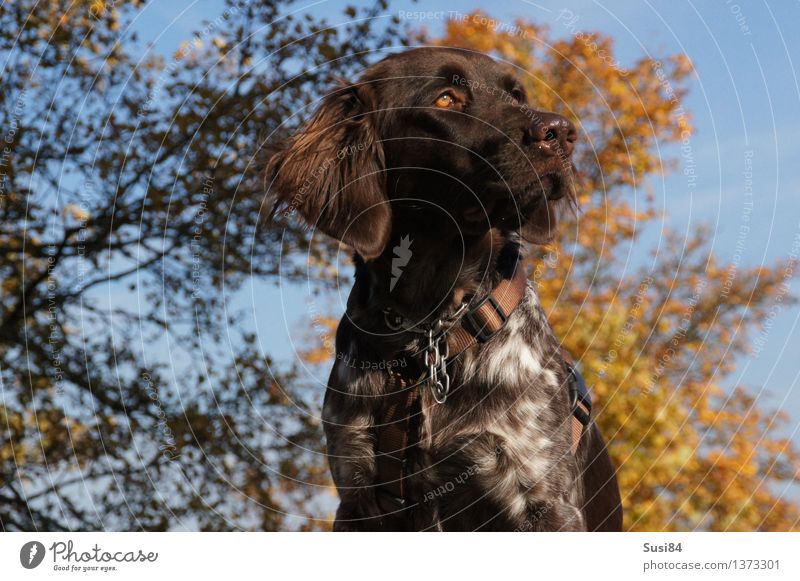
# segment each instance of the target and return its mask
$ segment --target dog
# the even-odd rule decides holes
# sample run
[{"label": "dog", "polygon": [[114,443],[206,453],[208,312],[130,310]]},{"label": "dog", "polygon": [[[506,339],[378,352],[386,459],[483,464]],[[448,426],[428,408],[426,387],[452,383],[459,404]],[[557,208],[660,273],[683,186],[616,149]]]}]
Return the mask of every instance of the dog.
[{"label": "dog", "polygon": [[599,430],[588,414],[590,403],[579,376],[551,330],[535,292],[522,271],[523,248],[552,240],[560,213],[576,206],[571,156],[578,135],[572,123],[560,115],[538,110],[511,68],[479,52],[450,48],[420,48],[389,56],[367,69],[357,83],[343,83],[324,97],[309,122],[277,149],[266,164],[265,181],[274,216],[298,217],[313,228],[348,245],[354,252],[355,282],[336,336],[336,359],[324,398],[323,421],[331,473],[340,497],[333,528],[342,531],[386,530],[621,531],[621,502],[614,469]]}]

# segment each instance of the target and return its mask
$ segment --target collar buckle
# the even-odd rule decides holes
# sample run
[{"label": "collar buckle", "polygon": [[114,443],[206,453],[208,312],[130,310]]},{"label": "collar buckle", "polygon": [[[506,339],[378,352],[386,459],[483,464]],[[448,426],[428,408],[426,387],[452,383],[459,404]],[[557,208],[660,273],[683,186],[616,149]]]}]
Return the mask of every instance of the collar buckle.
[{"label": "collar buckle", "polygon": [[[495,298],[491,292],[473,309],[465,313],[464,317],[472,329],[476,338],[483,343],[487,342],[505,327],[509,319],[509,315]],[[491,328],[489,320],[484,317],[485,321],[482,325],[478,320],[476,316],[487,301],[501,320],[500,325],[496,328]]]},{"label": "collar buckle", "polygon": [[584,379],[582,375],[573,365],[566,363],[568,375],[567,379],[569,392],[571,410],[573,415],[584,427],[590,423],[592,408],[591,399]]}]

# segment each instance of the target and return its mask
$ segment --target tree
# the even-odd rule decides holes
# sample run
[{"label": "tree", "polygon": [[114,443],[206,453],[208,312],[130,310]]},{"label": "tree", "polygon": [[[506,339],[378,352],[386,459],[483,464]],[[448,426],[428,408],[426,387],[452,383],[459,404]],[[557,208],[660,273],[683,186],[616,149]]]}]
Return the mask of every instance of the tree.
[{"label": "tree", "polygon": [[[24,1],[0,5],[0,54],[3,60],[0,118],[2,141],[0,212],[0,514],[3,529],[267,529],[322,526],[317,522],[289,518],[327,483],[318,426],[309,408],[312,398],[290,368],[278,368],[250,334],[235,332],[239,314],[231,311],[226,297],[252,276],[277,281],[281,245],[294,251],[308,249],[302,232],[265,228],[264,193],[258,169],[265,142],[282,136],[331,78],[364,67],[365,48],[396,39],[395,22],[376,27],[372,16],[386,7],[381,2],[364,9],[347,8],[350,24],[335,28],[312,16],[285,17],[286,2],[230,0],[224,13],[186,41],[170,61],[153,57],[138,63],[139,43],[127,28],[143,2]],[[290,262],[282,265],[284,277],[294,277]]]},{"label": "tree", "polygon": [[[311,16],[285,17],[287,2],[230,0],[225,13],[202,27],[170,58],[137,60],[141,48],[127,29],[142,2],[22,1],[0,5],[0,55],[4,90],[0,94],[0,521],[4,530],[324,528],[325,522],[292,515],[318,514],[329,483],[313,393],[294,367],[276,364],[253,334],[237,331],[242,314],[230,310],[229,295],[252,277],[273,281],[305,280],[308,265],[321,293],[340,275],[333,267],[336,245],[285,224],[268,228],[259,168],[270,143],[291,131],[336,76],[351,78],[377,57],[372,48],[402,44],[407,36],[394,20],[372,19],[387,9],[381,0],[366,9],[345,9],[351,24],[335,28]],[[780,415],[765,411],[745,389],[728,394],[720,386],[775,303],[793,301],[786,288],[794,263],[752,270],[723,264],[709,252],[702,230],[659,250],[632,272],[621,267],[644,226],[658,216],[652,203],[642,204],[637,192],[671,166],[657,154],[657,145],[683,142],[692,128],[681,103],[691,71],[686,58],[643,59],[624,72],[614,60],[611,39],[592,33],[556,41],[544,27],[520,21],[516,30],[499,29],[483,14],[472,14],[451,23],[440,42],[484,50],[517,65],[541,107],[561,112],[580,122],[583,145],[577,150],[582,212],[562,228],[562,240],[532,257],[530,266],[554,326],[593,383],[600,422],[619,468],[629,528],[643,530],[681,529],[784,530],[798,526],[798,507],[781,497],[781,487],[796,480],[797,449],[779,434]],[[311,344],[307,357],[318,363],[330,352]],[[320,314],[314,324],[328,330],[332,320]]]},{"label": "tree", "polygon": [[[641,252],[641,232],[660,217],[652,197],[639,194],[671,169],[682,169],[690,188],[694,169],[691,159],[691,116],[682,105],[693,69],[688,58],[680,54],[659,60],[640,58],[626,71],[615,58],[612,38],[575,29],[576,20],[565,10],[557,18],[571,33],[567,39],[557,38],[545,27],[519,19],[514,26],[500,26],[485,13],[476,12],[448,22],[445,37],[429,41],[423,33],[420,40],[489,52],[517,67],[538,107],[566,115],[579,126],[580,140],[575,154],[578,176],[580,213],[563,223],[559,241],[532,256],[530,267],[556,333],[580,363],[595,397],[598,424],[609,440],[623,495],[627,527],[632,530],[793,530],[800,521],[798,505],[783,496],[788,485],[797,482],[800,456],[792,441],[780,434],[786,415],[768,410],[742,386],[728,393],[721,384],[734,371],[736,359],[746,355],[775,305],[794,302],[788,286],[796,268],[796,258],[765,267],[747,268],[722,263],[711,250],[704,227],[683,237],[673,233],[647,257]],[[683,162],[659,155],[670,144],[680,145]],[[638,265],[631,267],[631,257],[639,256]]]}]

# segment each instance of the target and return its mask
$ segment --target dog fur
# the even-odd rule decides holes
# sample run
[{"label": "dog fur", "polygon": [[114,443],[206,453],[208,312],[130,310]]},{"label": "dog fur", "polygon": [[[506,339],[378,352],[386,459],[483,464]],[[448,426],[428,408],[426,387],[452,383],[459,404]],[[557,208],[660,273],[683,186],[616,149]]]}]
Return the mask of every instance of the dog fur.
[{"label": "dog fur", "polygon": [[[621,530],[622,516],[615,472],[596,424],[589,424],[576,455],[571,454],[570,410],[563,355],[532,286],[498,335],[465,351],[450,365],[453,387],[447,403],[439,405],[422,385],[419,444],[409,452],[411,506],[386,515],[376,501],[375,429],[386,411],[386,361],[419,368],[419,334],[389,329],[383,313],[388,307],[420,327],[453,315],[463,303],[476,304],[514,268],[526,243],[544,243],[553,238],[559,213],[574,205],[573,172],[570,156],[578,134],[564,117],[534,109],[513,71],[485,55],[460,49],[424,48],[390,56],[368,69],[357,83],[342,86],[325,96],[309,123],[283,145],[269,161],[265,177],[276,215],[298,216],[314,228],[349,245],[355,252],[356,280],[336,337],[337,356],[326,391],[323,416],[331,472],[341,499],[334,530],[472,530],[541,531]],[[396,248],[405,248],[407,264],[398,267]]]}]

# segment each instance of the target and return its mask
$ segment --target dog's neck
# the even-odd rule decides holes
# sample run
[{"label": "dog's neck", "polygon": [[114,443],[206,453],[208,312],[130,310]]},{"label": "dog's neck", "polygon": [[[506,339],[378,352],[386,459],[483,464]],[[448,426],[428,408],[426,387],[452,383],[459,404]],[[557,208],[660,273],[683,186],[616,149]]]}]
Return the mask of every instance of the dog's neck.
[{"label": "dog's neck", "polygon": [[406,228],[396,223],[391,240],[380,257],[367,263],[357,261],[356,283],[358,299],[362,307],[371,310],[390,308],[415,324],[429,323],[453,313],[470,297],[481,297],[489,293],[503,276],[503,272],[512,269],[519,255],[519,246],[514,236],[492,229],[482,234],[466,236],[456,228]]}]

